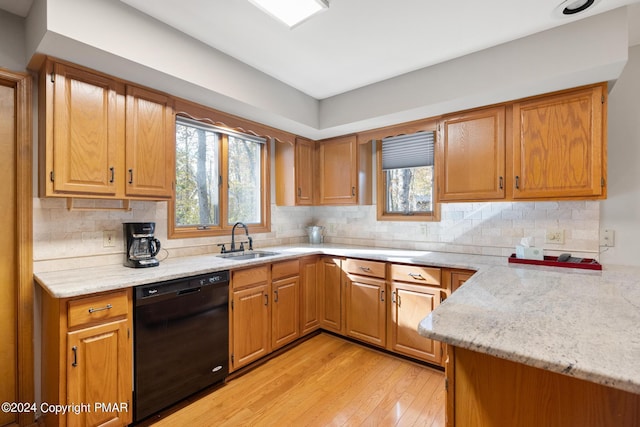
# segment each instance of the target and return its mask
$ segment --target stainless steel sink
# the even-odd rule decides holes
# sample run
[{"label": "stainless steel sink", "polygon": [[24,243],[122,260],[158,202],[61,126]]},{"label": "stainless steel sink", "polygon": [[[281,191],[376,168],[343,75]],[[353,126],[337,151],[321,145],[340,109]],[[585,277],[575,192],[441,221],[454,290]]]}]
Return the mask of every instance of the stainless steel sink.
[{"label": "stainless steel sink", "polygon": [[216,255],[219,257],[234,260],[246,260],[266,257],[278,255],[278,252],[260,251],[250,251],[248,252],[241,252],[227,253]]}]

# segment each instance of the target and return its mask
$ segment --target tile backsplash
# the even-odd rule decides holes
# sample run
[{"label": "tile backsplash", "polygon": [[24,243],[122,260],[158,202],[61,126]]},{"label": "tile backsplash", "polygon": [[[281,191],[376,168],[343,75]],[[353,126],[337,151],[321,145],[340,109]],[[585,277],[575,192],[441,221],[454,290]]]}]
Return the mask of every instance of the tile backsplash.
[{"label": "tile backsplash", "polygon": [[[599,246],[599,201],[578,201],[574,202],[507,202],[442,204],[441,222],[400,222],[376,221],[376,206],[283,207],[272,205],[272,232],[253,235],[255,247],[260,247],[307,242],[306,225],[319,225],[325,227],[324,234],[327,243],[466,253],[502,256],[509,256],[523,237],[532,237],[535,245],[544,248],[547,255],[568,252],[586,257],[597,258]],[[121,223],[133,221],[156,221],[156,234],[164,250],[159,254],[159,258],[218,252],[216,244],[229,241],[229,236],[167,240],[167,202],[132,202],[130,211],[118,210],[119,201],[76,200],[73,210],[69,210],[65,199],[46,199],[34,198],[34,268],[36,272],[76,268],[80,262],[85,266],[122,263],[124,251]],[[548,244],[544,242],[547,229],[564,231],[564,244]],[[115,231],[116,241],[114,247],[103,247],[103,231]]]}]

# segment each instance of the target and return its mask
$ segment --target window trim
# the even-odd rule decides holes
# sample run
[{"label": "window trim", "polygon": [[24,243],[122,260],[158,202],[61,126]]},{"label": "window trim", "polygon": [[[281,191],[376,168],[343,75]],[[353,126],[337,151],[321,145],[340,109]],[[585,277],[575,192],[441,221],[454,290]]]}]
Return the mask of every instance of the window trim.
[{"label": "window trim", "polygon": [[436,222],[440,220],[441,207],[437,200],[438,178],[438,166],[437,157],[434,152],[433,181],[433,208],[432,212],[426,213],[414,213],[410,215],[399,213],[393,213],[385,212],[385,176],[382,166],[382,145],[381,141],[383,138],[415,133],[421,131],[434,132],[434,150],[438,142],[439,135],[437,130],[438,126],[438,119],[427,119],[396,126],[380,129],[366,136],[375,141],[376,153],[376,199],[377,221],[411,221]]},{"label": "window trim", "polygon": [[[261,175],[262,187],[261,198],[262,220],[259,224],[255,223],[247,224],[251,233],[265,233],[271,231],[270,190],[271,186],[270,175],[271,141],[272,137],[255,131],[247,130],[243,127],[232,127],[219,120],[216,120],[218,113],[214,110],[187,102],[180,103],[176,102],[174,121],[180,116],[219,128],[228,129],[232,132],[257,136],[266,139],[261,152]],[[220,143],[221,147],[219,166],[221,175],[220,204],[220,225],[204,228],[199,228],[195,226],[177,227],[175,223],[175,211],[176,189],[174,185],[172,198],[168,201],[167,235],[168,239],[221,236],[230,235],[234,224],[226,224],[228,213],[228,136],[223,136]],[[244,122],[250,126],[252,122]]]}]

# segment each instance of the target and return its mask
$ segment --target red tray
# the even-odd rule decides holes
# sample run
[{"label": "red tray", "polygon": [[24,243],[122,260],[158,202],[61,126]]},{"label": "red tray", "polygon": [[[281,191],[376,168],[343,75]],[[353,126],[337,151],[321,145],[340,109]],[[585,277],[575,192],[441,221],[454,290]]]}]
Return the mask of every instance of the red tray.
[{"label": "red tray", "polygon": [[568,268],[575,268],[593,270],[602,270],[602,265],[593,259],[583,258],[581,262],[578,263],[574,262],[558,262],[556,256],[544,256],[544,260],[521,259],[517,258],[515,254],[512,254],[508,259],[509,263],[549,266]]}]

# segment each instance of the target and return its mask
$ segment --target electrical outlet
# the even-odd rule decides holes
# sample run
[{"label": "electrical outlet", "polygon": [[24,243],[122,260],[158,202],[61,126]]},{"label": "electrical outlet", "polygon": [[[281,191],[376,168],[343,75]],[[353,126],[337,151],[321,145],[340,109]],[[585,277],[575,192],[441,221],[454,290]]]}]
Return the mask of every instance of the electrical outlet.
[{"label": "electrical outlet", "polygon": [[600,238],[600,246],[605,247],[613,247],[615,244],[615,234],[614,230],[606,229],[602,230],[601,229]]},{"label": "electrical outlet", "polygon": [[115,231],[103,231],[103,247],[115,247]]},{"label": "electrical outlet", "polygon": [[564,230],[560,229],[550,229],[546,231],[545,242],[545,243],[552,244],[564,244]]}]

